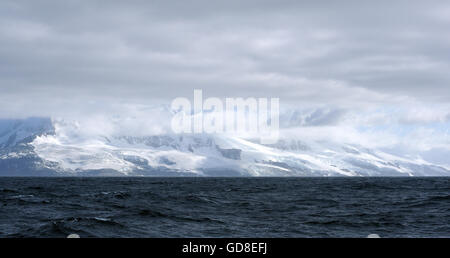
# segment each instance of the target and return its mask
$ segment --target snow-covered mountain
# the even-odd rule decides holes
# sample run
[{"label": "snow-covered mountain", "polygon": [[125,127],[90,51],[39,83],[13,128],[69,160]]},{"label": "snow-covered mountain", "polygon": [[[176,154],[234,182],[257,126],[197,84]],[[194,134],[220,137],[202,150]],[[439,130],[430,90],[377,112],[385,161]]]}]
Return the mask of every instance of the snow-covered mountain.
[{"label": "snow-covered mountain", "polygon": [[55,121],[45,118],[32,118],[23,120],[0,120],[0,175],[33,175],[64,176],[69,175],[86,176],[90,175],[135,176],[450,176],[450,172],[447,168],[429,163],[419,159],[415,160],[392,155],[384,152],[355,145],[282,138],[276,145],[262,145],[257,141],[226,135],[190,134],[158,134],[150,135],[102,130],[86,133],[81,125],[75,122]]},{"label": "snow-covered mountain", "polygon": [[53,127],[51,119],[47,118],[30,118],[26,119],[12,119],[0,120],[0,148],[5,148],[14,146],[22,142],[28,142],[32,140],[27,138],[32,137],[38,135],[42,135],[48,133],[53,133]]}]

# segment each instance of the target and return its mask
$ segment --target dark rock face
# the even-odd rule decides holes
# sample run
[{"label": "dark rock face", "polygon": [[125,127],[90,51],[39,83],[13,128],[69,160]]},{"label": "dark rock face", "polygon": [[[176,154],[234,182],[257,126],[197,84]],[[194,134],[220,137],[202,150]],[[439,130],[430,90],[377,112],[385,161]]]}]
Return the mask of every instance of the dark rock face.
[{"label": "dark rock face", "polygon": [[241,160],[241,152],[243,152],[239,149],[223,149],[219,147],[217,147],[218,151],[222,154],[222,156],[227,158],[230,159],[237,160]]},{"label": "dark rock face", "polygon": [[[13,147],[3,148],[5,149],[0,149],[0,176],[55,176],[60,175],[56,172],[57,170],[57,164],[50,164],[49,162],[45,162],[35,154],[33,147],[29,145],[24,144],[20,144]],[[53,166],[56,169],[49,169]]]},{"label": "dark rock face", "polygon": [[281,139],[275,144],[268,144],[265,146],[282,150],[293,151],[308,151],[312,149],[306,144],[301,141],[297,140],[293,140],[289,141]]}]

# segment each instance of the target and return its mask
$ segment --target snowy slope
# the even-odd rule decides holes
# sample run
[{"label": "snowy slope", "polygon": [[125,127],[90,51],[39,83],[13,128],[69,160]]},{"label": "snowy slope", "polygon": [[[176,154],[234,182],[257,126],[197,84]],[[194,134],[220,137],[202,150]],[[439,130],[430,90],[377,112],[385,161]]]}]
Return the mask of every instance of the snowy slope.
[{"label": "snowy slope", "polygon": [[14,171],[18,173],[22,171],[56,174],[61,175],[99,175],[160,176],[169,175],[226,176],[450,176],[450,171],[445,168],[419,160],[413,160],[354,145],[307,141],[303,139],[282,139],[275,145],[262,145],[257,141],[226,135],[189,134],[185,135],[166,134],[144,135],[127,135],[122,131],[116,132],[104,130],[87,131],[76,122],[41,120],[32,119],[19,122],[3,122],[0,146],[0,170]]}]

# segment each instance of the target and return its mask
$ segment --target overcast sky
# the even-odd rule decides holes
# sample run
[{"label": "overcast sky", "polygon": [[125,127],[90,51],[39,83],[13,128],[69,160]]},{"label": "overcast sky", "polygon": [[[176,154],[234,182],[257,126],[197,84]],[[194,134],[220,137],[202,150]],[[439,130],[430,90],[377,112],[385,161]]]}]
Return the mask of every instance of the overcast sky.
[{"label": "overcast sky", "polygon": [[192,96],[192,88],[202,88],[206,94],[214,96],[278,96],[286,100],[322,102],[395,102],[409,98],[421,101],[450,102],[450,3],[446,1],[216,1],[29,1],[3,0],[0,4],[0,84],[2,96],[2,106],[10,100],[36,101],[38,97],[46,103],[57,98],[82,99],[113,98],[127,102],[135,100],[144,101],[149,98],[172,98],[182,95]]},{"label": "overcast sky", "polygon": [[135,106],[169,102],[176,97],[192,97],[194,88],[203,89],[204,95],[220,97],[280,97],[281,105],[299,108],[320,108],[310,114],[326,116],[312,120],[324,125],[346,123],[357,127],[416,124],[416,129],[424,128],[441,131],[437,139],[448,139],[450,89],[450,1],[444,1],[231,1],[206,0],[202,1],[35,1],[1,0],[0,6],[0,117],[10,117],[36,115],[63,116],[70,113],[90,113],[101,110],[121,110],[120,105]]}]

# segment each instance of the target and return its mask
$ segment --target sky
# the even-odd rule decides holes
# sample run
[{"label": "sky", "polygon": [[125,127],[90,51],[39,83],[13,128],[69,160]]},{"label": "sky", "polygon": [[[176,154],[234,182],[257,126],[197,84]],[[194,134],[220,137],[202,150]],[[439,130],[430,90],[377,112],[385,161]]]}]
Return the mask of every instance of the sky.
[{"label": "sky", "polygon": [[450,95],[450,7],[449,1],[252,1],[214,0],[192,1],[52,1],[1,0],[0,5],[0,118],[11,118],[37,116],[64,117],[78,117],[125,114],[137,111],[146,118],[145,107],[160,104],[168,104],[176,97],[192,97],[193,89],[202,89],[205,97],[279,97],[281,108],[299,110],[298,126],[306,130],[313,130],[317,136],[338,132],[336,138],[343,137],[372,146],[426,153],[431,159],[449,153]]}]

